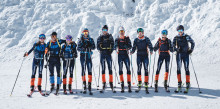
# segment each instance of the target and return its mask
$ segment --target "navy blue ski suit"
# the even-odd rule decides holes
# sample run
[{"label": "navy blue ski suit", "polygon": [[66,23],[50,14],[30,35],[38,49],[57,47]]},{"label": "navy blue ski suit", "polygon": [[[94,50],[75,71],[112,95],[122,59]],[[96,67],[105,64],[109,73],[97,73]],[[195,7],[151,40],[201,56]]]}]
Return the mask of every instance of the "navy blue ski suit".
[{"label": "navy blue ski suit", "polygon": [[86,81],[85,72],[86,66],[87,64],[88,74],[88,82],[90,82],[91,84],[92,80],[92,53],[93,55],[92,50],[96,49],[95,48],[95,44],[93,38],[92,39],[89,35],[87,38],[83,35],[82,35],[78,42],[77,47],[78,45],[77,50],[80,51],[80,59],[82,70],[82,81],[84,82]]},{"label": "navy blue ski suit", "polygon": [[65,43],[67,41],[60,39],[59,40],[57,39],[58,40],[54,42],[50,41],[47,44],[48,51],[50,55],[49,60],[49,64],[50,78],[50,82],[53,86],[55,84],[54,77],[54,67],[56,67],[57,75],[57,84],[59,85],[61,83],[60,78],[60,69],[61,65],[60,60],[61,44]]},{"label": "navy blue ski suit", "polygon": [[170,39],[166,38],[167,39],[162,39],[160,37],[154,47],[154,49],[155,53],[158,49],[159,55],[159,56],[158,60],[156,73],[155,77],[155,81],[158,81],[159,79],[159,75],[161,68],[162,65],[164,60],[165,60],[165,73],[164,80],[167,81],[168,79],[169,70],[170,56],[170,51],[173,52],[173,46]]},{"label": "navy blue ski suit", "polygon": [[147,83],[148,83],[148,77],[149,79],[148,74],[149,73],[148,70],[149,59],[148,56],[148,49],[150,49],[150,52],[153,52],[153,49],[152,44],[149,38],[144,36],[141,38],[135,38],[132,49],[131,53],[133,54],[136,50],[137,48],[137,65],[138,69],[137,70],[138,78],[138,82],[142,82],[141,76],[141,72],[142,64],[143,62],[145,74],[145,78],[144,82]]},{"label": "navy blue ski suit", "polygon": [[115,50],[118,49],[118,60],[119,70],[120,80],[123,84],[124,83],[123,72],[123,61],[125,65],[127,70],[127,82],[130,83],[131,81],[131,77],[130,64],[130,60],[128,54],[128,52],[131,48],[132,47],[130,38],[125,36],[121,38],[121,37],[115,39],[115,44],[114,48]]},{"label": "navy blue ski suit", "polygon": [[42,73],[44,62],[44,58],[46,46],[46,44],[40,44],[40,42],[36,43],[34,43],[33,47],[28,51],[28,55],[33,51],[34,51],[34,55],[32,67],[32,70],[31,83],[32,88],[34,85],[35,78],[37,67],[39,68],[38,72],[39,70],[38,82],[38,86],[41,86],[42,80]]},{"label": "navy blue ski suit", "polygon": [[64,71],[63,76],[63,85],[66,85],[67,83],[67,77],[68,67],[69,69],[70,76],[69,81],[69,85],[72,85],[73,75],[73,71],[75,63],[75,58],[77,58],[77,52],[76,48],[77,46],[75,42],[72,42],[72,43],[68,45],[68,44],[63,45],[62,48],[61,55],[63,59],[63,73]]},{"label": "navy blue ski suit", "polygon": [[113,51],[114,47],[114,40],[111,34],[106,34],[108,35],[102,35],[98,37],[97,42],[97,48],[100,52],[100,61],[102,69],[102,82],[104,83],[106,82],[105,75],[105,61],[107,61],[108,68],[109,72],[109,82],[113,82],[112,69],[112,57],[111,55]]},{"label": "navy blue ski suit", "polygon": [[[186,34],[184,34],[181,36],[178,35],[174,37],[173,42],[174,50],[177,51],[176,59],[177,67],[177,76],[178,82],[182,82],[181,77],[181,68],[182,64],[181,64],[183,61],[184,65],[184,66],[186,74],[186,83],[190,83],[190,79],[189,64],[189,54],[191,54],[194,49],[195,43],[193,39],[188,35]],[[192,44],[190,48],[188,43]]]}]

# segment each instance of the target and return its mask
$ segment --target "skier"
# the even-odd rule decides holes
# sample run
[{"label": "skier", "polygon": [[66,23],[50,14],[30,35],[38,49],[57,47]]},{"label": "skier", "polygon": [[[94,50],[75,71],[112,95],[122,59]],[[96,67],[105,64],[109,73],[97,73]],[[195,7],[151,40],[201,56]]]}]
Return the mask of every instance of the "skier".
[{"label": "skier", "polygon": [[72,37],[71,35],[67,35],[66,38],[66,44],[62,46],[61,56],[63,59],[63,73],[64,71],[63,78],[63,86],[64,94],[67,94],[66,87],[67,81],[67,77],[68,67],[69,69],[70,74],[68,87],[69,89],[69,93],[72,94],[73,94],[72,89],[73,73],[74,66],[75,64],[75,60],[77,57],[77,53],[76,48],[77,46],[75,42],[73,40],[72,42]]},{"label": "skier", "polygon": [[24,57],[28,56],[32,51],[34,51],[34,55],[32,67],[31,83],[30,89],[31,87],[31,91],[30,94],[26,95],[30,97],[31,97],[32,93],[33,95],[35,84],[35,77],[37,68],[37,66],[39,70],[38,83],[37,88],[38,86],[38,90],[42,96],[45,96],[44,92],[43,94],[41,89],[42,77],[42,73],[44,61],[44,58],[46,45],[44,41],[45,41],[46,37],[44,34],[40,34],[39,36],[39,40],[36,44],[35,42],[33,46],[28,52],[25,52]]},{"label": "skier", "polygon": [[144,80],[146,93],[150,93],[148,91],[148,77],[149,79],[148,74],[149,73],[148,70],[149,59],[148,56],[148,49],[150,49],[150,55],[154,54],[153,53],[153,49],[152,44],[149,38],[145,36],[144,35],[144,30],[142,28],[138,28],[137,30],[138,38],[135,38],[132,49],[133,50],[129,53],[132,54],[133,54],[137,48],[137,64],[138,70],[137,68],[138,80],[138,90],[135,91],[138,92],[141,90],[142,82],[141,72],[142,64],[143,62],[145,74],[145,78]]},{"label": "skier", "polygon": [[89,30],[86,28],[85,28],[82,33],[83,33],[81,37],[78,42],[77,47],[78,45],[77,50],[80,51],[80,60],[82,69],[82,73],[83,89],[83,93],[86,94],[86,79],[85,72],[86,66],[87,64],[88,74],[88,86],[89,94],[92,95],[91,89],[92,77],[92,58],[91,60],[92,50],[96,49],[95,48],[95,44],[93,38],[91,38],[89,34]]},{"label": "skier", "polygon": [[57,87],[55,95],[57,95],[60,87],[61,81],[61,67],[60,69],[61,65],[60,60],[61,44],[65,43],[67,41],[60,39],[57,38],[57,33],[55,32],[54,31],[51,35],[51,40],[47,43],[47,47],[48,53],[46,55],[46,61],[49,56],[49,61],[48,59],[49,65],[50,77],[50,81],[51,85],[50,94],[54,89],[55,82],[54,79],[54,67],[56,67],[57,75]]},{"label": "skier", "polygon": [[170,39],[167,38],[168,32],[167,30],[164,30],[161,32],[162,36],[162,40],[160,37],[154,47],[154,49],[155,53],[158,49],[159,55],[158,63],[157,65],[157,69],[155,77],[155,92],[158,92],[158,83],[160,70],[164,60],[165,60],[165,69],[164,82],[164,86],[166,91],[169,92],[168,86],[167,83],[169,71],[170,55],[170,51],[173,52],[173,47]]},{"label": "skier", "polygon": [[128,91],[129,93],[133,92],[131,90],[131,77],[130,64],[130,60],[128,54],[128,52],[131,48],[132,47],[130,39],[128,36],[125,36],[125,31],[124,27],[120,27],[119,30],[120,35],[119,37],[115,39],[115,43],[114,50],[118,49],[117,54],[118,52],[118,59],[119,71],[121,86],[121,92],[124,93],[124,84],[123,69],[123,63],[124,61],[127,71],[127,79],[128,87]]},{"label": "skier", "polygon": [[100,54],[100,61],[102,69],[102,76],[103,90],[99,92],[101,92],[102,93],[106,86],[105,71],[105,61],[107,61],[109,73],[109,80],[110,86],[113,92],[115,92],[113,88],[113,83],[112,66],[112,57],[111,55],[113,51],[114,47],[114,40],[111,34],[108,33],[108,26],[106,25],[104,25],[102,29],[103,34],[98,37],[97,42],[97,49],[99,50]]},{"label": "skier", "polygon": [[[188,93],[188,89],[190,88],[190,80],[189,63],[189,54],[191,54],[193,52],[195,44],[193,39],[188,35],[184,33],[184,27],[181,25],[180,25],[177,27],[178,35],[174,37],[173,42],[174,49],[177,53],[176,55],[177,71],[178,87],[178,89],[174,92],[179,93],[177,92],[181,91],[182,86],[181,73],[181,65],[182,61],[183,61],[186,74],[186,91],[185,89],[184,93]],[[190,48],[188,43],[192,44]]]}]

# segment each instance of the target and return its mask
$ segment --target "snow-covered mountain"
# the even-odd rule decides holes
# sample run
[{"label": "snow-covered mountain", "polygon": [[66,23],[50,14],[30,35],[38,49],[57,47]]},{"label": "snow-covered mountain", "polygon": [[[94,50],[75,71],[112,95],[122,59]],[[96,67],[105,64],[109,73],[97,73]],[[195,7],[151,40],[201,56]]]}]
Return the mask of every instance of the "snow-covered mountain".
[{"label": "snow-covered mountain", "polygon": [[[164,108],[168,100],[174,103],[165,108],[192,108],[191,105],[195,108],[216,108],[220,105],[218,101],[220,96],[219,83],[220,83],[219,74],[220,56],[219,58],[220,39],[219,35],[220,31],[220,0],[135,0],[135,3],[130,0],[0,0],[0,72],[0,83],[3,83],[0,95],[1,99],[0,107],[5,108],[49,108],[48,104],[52,107],[58,108],[67,104],[63,102],[69,103],[67,106],[75,108],[134,108],[143,108],[147,107],[158,108]],[[15,90],[16,94],[14,98],[9,98],[8,96],[21,63],[24,52],[29,50],[38,39],[38,34],[45,33],[49,42],[50,38],[50,34],[55,30],[58,34],[58,38],[63,38],[67,35],[72,35],[76,41],[80,35],[84,27],[88,28],[91,36],[96,41],[97,37],[101,34],[101,27],[106,24],[109,26],[109,33],[113,34],[115,39],[118,35],[118,28],[123,25],[126,30],[126,35],[130,36],[132,40],[137,37],[136,30],[140,27],[144,28],[145,35],[149,37],[154,45],[163,29],[168,29],[168,38],[172,39],[177,34],[176,27],[181,24],[185,26],[185,32],[193,38],[196,44],[192,57],[199,77],[201,86],[206,95],[201,95],[197,94],[197,85],[194,77],[191,85],[194,87],[194,92],[188,95],[189,96],[162,93],[149,95],[149,99],[147,95],[140,95],[146,93],[134,94],[127,94],[122,95],[118,93],[115,95],[109,92],[102,95],[97,94],[93,97],[82,95],[75,95],[73,100],[72,96],[64,97],[64,95],[45,98],[36,95],[35,100],[24,98],[26,93],[29,89],[30,73],[26,73],[31,71],[32,55],[28,57],[23,66],[22,71]],[[176,67],[175,60],[171,78],[171,86],[176,86]],[[95,50],[94,56],[96,75],[98,75],[99,55]],[[80,65],[77,63],[77,70],[78,84],[80,84]],[[55,105],[51,106],[52,102],[58,102],[59,106]],[[135,70],[136,72],[136,62],[133,58]],[[178,103],[187,103],[187,106]],[[160,75],[163,75],[163,67]],[[193,75],[193,71],[191,67],[191,75]],[[74,105],[70,103],[73,101]],[[38,103],[43,105],[37,105]]]}]

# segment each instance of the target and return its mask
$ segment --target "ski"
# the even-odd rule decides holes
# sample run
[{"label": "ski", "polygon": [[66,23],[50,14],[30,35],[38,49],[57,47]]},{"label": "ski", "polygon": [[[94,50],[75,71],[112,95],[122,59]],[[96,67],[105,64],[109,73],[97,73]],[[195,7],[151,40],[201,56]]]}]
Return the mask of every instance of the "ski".
[{"label": "ski", "polygon": [[93,95],[94,94],[90,91],[89,90],[89,95]]},{"label": "ski", "polygon": [[33,95],[34,91],[32,91],[28,94],[27,95],[28,97],[32,97],[32,93]]},{"label": "ski", "polygon": [[135,90],[136,93],[140,93],[138,92],[142,89],[140,88],[138,88],[139,89]]},{"label": "ski", "polygon": [[43,96],[47,95],[46,94],[41,92],[42,91],[38,92]]},{"label": "ski", "polygon": [[166,92],[170,92],[170,91],[167,87],[165,90]]},{"label": "ski", "polygon": [[186,90],[185,89],[184,94],[187,94],[189,90],[187,87]]},{"label": "ski", "polygon": [[182,92],[181,88],[179,88],[174,91],[176,93]]}]

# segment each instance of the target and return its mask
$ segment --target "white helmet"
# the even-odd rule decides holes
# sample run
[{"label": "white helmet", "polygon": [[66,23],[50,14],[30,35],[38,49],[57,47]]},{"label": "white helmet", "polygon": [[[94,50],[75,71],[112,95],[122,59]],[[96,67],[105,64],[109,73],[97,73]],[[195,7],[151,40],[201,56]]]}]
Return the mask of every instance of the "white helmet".
[{"label": "white helmet", "polygon": [[121,30],[125,31],[124,27],[122,25],[119,29],[119,31],[123,31]]}]

